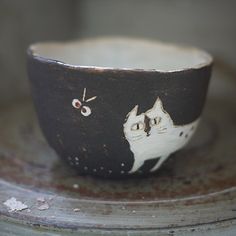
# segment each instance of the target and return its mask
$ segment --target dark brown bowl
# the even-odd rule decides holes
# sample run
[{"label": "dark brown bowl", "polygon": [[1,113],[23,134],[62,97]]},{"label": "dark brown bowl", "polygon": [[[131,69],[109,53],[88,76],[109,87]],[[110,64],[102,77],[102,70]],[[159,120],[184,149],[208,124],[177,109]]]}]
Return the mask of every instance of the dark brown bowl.
[{"label": "dark brown bowl", "polygon": [[28,71],[32,89],[32,93],[41,128],[48,142],[55,151],[72,166],[77,169],[79,174],[88,174],[109,177],[117,177],[156,171],[169,156],[186,145],[196,130],[205,101],[212,65],[212,57],[207,53],[198,49],[171,45],[153,41],[113,37],[93,39],[74,42],[58,43],[51,42],[32,45],[28,50]]}]

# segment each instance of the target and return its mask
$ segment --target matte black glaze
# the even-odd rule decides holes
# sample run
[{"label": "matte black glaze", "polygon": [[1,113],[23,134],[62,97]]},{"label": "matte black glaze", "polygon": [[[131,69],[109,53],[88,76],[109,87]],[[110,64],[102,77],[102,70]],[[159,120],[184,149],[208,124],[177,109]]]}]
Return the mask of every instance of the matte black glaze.
[{"label": "matte black glaze", "polygon": [[[63,158],[79,171],[77,173],[96,175],[106,177],[114,177],[127,176],[128,172],[132,167],[133,161],[133,154],[130,150],[129,145],[124,136],[123,127],[127,113],[137,104],[139,104],[139,113],[144,112],[152,106],[157,97],[161,99],[165,108],[168,112],[176,125],[183,125],[191,122],[197,119],[201,114],[205,101],[212,65],[207,65],[197,69],[191,69],[174,72],[163,72],[139,70],[105,69],[74,67],[36,56],[35,57],[29,49],[28,54],[28,71],[32,89],[32,93],[41,128],[51,147]],[[91,115],[87,117],[82,116],[79,110],[74,109],[71,103],[73,99],[82,97],[84,88],[87,89],[86,97],[98,96],[89,105],[92,111]],[[146,161],[144,166],[141,169],[143,174],[148,173],[150,169],[158,161],[156,159]],[[79,158],[79,165],[76,165],[75,157]]]}]

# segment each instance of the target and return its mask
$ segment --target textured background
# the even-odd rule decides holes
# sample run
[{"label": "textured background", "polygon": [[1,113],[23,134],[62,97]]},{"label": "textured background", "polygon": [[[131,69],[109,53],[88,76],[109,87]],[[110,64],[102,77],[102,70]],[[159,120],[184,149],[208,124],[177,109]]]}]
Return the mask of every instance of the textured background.
[{"label": "textured background", "polygon": [[25,52],[29,43],[42,40],[53,39],[65,39],[74,37],[75,20],[74,19],[76,12],[72,6],[67,0],[19,0],[21,1],[13,0],[0,0],[0,73],[1,71],[0,80],[0,104],[4,103],[7,100],[11,100],[23,95],[29,93],[25,62],[26,55]]},{"label": "textured background", "polygon": [[119,1],[113,0],[49,0],[0,0],[0,70],[1,74],[0,81],[0,104],[10,99],[29,93],[28,85],[25,67],[25,50],[29,44],[36,41],[52,39],[61,40],[82,37],[89,37],[101,35],[120,35],[137,36],[161,39],[161,40],[180,43],[192,44],[207,49],[215,56],[226,63],[236,68],[236,56],[235,52],[236,32],[236,16],[235,12],[236,6],[236,1],[232,0],[223,1],[219,0],[212,1],[174,0],[123,0]]}]

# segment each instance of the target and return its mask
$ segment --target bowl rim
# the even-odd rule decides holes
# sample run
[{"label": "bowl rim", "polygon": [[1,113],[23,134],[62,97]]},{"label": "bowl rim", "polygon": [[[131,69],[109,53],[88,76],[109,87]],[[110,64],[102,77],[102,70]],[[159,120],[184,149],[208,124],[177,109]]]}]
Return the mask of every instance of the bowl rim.
[{"label": "bowl rim", "polygon": [[[45,63],[55,64],[63,67],[69,69],[88,71],[105,72],[105,71],[112,72],[112,71],[117,72],[148,72],[169,73],[182,72],[201,69],[205,67],[209,67],[213,65],[214,60],[211,54],[204,50],[197,47],[187,45],[165,42],[155,39],[153,39],[138,37],[114,36],[105,36],[101,37],[93,37],[70,40],[60,41],[53,40],[38,42],[30,44],[27,50],[27,56],[42,62]],[[182,67],[179,69],[164,70],[158,69],[130,68],[122,67],[91,66],[87,65],[82,65],[70,63],[66,63],[65,61],[61,60],[54,59],[49,57],[43,56],[36,52],[36,47],[39,46],[48,44],[49,45],[51,44],[59,46],[63,46],[73,44],[93,43],[94,42],[105,41],[108,40],[122,40],[140,42],[152,44],[168,47],[172,47],[178,50],[193,51],[200,53],[205,57],[205,62],[196,64],[192,66]]]}]

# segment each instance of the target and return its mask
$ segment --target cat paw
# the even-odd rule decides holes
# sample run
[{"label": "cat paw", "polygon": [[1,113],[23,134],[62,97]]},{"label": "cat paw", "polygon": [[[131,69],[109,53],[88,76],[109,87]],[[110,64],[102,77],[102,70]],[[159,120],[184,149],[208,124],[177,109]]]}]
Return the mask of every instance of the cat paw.
[{"label": "cat paw", "polygon": [[160,157],[154,167],[150,169],[150,172],[154,172],[159,169],[169,156],[169,155],[165,156]]}]

